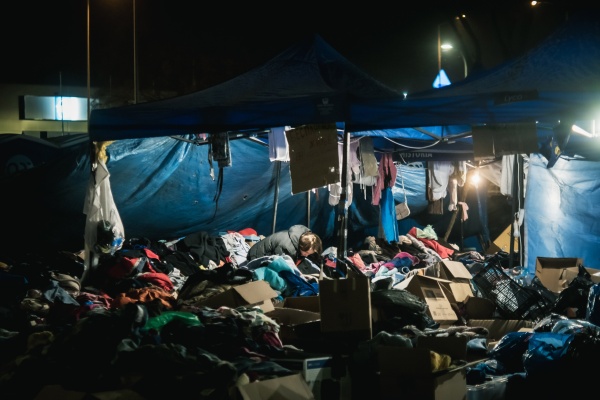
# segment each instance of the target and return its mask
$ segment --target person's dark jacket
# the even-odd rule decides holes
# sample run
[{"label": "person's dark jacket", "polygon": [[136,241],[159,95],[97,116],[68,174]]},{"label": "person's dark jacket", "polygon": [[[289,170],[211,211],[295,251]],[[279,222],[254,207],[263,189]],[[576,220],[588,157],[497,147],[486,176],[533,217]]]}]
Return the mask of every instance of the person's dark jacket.
[{"label": "person's dark jacket", "polygon": [[306,226],[300,225],[294,225],[286,231],[278,231],[268,236],[254,244],[248,251],[247,258],[249,260],[265,256],[278,255],[287,255],[296,260],[298,252],[298,244],[300,236],[305,232],[310,230]]}]

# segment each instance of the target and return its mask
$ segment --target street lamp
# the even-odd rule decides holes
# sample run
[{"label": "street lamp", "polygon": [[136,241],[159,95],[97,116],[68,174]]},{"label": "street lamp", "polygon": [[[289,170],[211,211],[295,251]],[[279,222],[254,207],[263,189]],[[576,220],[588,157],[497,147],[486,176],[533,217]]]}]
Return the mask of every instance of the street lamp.
[{"label": "street lamp", "polygon": [[[466,59],[462,51],[459,51],[461,57],[463,62],[464,70],[464,78],[466,78],[468,74],[468,69]],[[448,51],[453,49],[454,48],[452,44],[448,43],[444,43],[440,45],[440,51]]]},{"label": "street lamp", "polygon": [[[437,52],[438,70],[438,74],[436,78],[433,83],[434,88],[438,88],[451,84],[445,72],[442,68],[442,51],[447,51],[453,49],[453,47],[450,43],[442,42],[442,25],[449,24],[448,22],[443,22],[437,25]],[[463,52],[459,50],[460,51],[460,55],[463,61],[464,73],[464,78],[468,77],[467,76],[468,72],[467,62]],[[455,17],[455,20],[461,22],[466,16],[464,15]],[[454,36],[445,31],[444,36],[449,36],[454,37]]]}]

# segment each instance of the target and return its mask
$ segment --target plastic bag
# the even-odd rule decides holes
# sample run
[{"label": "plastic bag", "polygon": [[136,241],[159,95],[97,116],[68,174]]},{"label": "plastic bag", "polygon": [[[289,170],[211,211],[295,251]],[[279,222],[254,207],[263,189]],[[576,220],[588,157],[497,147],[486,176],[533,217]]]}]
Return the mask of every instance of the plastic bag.
[{"label": "plastic bag", "polygon": [[122,247],[125,237],[123,224],[113,198],[109,179],[110,175],[108,169],[103,161],[98,161],[96,169],[90,178],[85,201],[84,212],[87,216],[85,231],[85,239],[86,249],[100,253],[109,254],[113,255],[118,250]]},{"label": "plastic bag", "polygon": [[593,324],[600,326],[600,284],[595,284],[590,287],[588,295],[586,313],[586,320]]}]

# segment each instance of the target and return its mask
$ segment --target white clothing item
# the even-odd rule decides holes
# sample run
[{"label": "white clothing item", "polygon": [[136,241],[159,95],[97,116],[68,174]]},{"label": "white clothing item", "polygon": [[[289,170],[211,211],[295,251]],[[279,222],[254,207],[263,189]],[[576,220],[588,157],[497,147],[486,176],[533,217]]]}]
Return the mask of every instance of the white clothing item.
[{"label": "white clothing item", "polygon": [[435,162],[428,162],[429,185],[431,189],[432,197],[429,201],[436,201],[446,197],[449,178],[454,171],[454,164],[450,161],[433,161]]},{"label": "white clothing item", "polygon": [[500,190],[502,194],[508,196],[512,196],[513,178],[514,169],[515,155],[506,155],[502,157],[502,172],[500,184]]},{"label": "white clothing item", "polygon": [[[346,198],[345,209],[348,209],[352,203],[353,193],[352,171],[360,171],[360,161],[356,155],[356,151],[358,147],[358,142],[350,143],[350,155],[347,167],[347,177]],[[342,182],[343,154],[344,148],[342,143],[338,143],[338,149],[340,178],[339,182],[328,185],[329,193],[329,205],[335,206],[339,204],[342,192],[342,187],[341,180]]]},{"label": "white clothing item", "polygon": [[290,126],[281,127],[271,128],[268,133],[269,155],[271,161],[281,161],[288,162],[290,161],[289,152],[289,147],[287,139],[285,132],[291,128]]}]

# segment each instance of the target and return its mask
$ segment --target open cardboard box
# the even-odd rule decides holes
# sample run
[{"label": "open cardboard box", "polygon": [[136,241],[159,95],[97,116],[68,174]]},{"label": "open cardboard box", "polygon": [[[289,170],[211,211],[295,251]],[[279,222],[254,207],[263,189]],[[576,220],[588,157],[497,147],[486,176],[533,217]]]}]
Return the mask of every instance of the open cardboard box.
[{"label": "open cardboard box", "polygon": [[239,385],[237,388],[239,393],[239,399],[246,400],[314,400],[315,398],[313,393],[300,373],[291,375],[249,383],[244,385]]},{"label": "open cardboard box", "polygon": [[[391,346],[379,346],[378,351],[378,358],[380,373],[380,387],[382,399],[397,399],[401,398],[431,400],[465,400],[467,395],[466,370],[470,364],[462,362],[457,364],[458,360],[464,361],[466,357],[466,349],[468,338],[455,336],[453,337],[418,337],[415,348]],[[432,351],[441,355],[449,355],[453,361],[449,368],[435,371],[432,361]]]},{"label": "open cardboard box", "polygon": [[444,284],[451,292],[456,303],[463,303],[469,297],[474,297],[473,293],[471,289],[471,283],[472,275],[466,267],[461,262],[445,260],[438,262],[438,268],[441,278],[451,282]]},{"label": "open cardboard box", "polygon": [[285,308],[291,308],[303,310],[312,312],[316,313],[320,313],[319,296],[305,296],[287,297],[284,299],[283,306]]},{"label": "open cardboard box", "polygon": [[[562,258],[536,257],[536,265],[535,274],[544,286],[551,291],[555,293],[559,293],[563,290],[568,287],[571,282],[579,273],[578,265],[583,265],[583,260],[580,258]],[[591,276],[591,280],[595,283],[600,283],[600,270],[585,267]]]},{"label": "open cardboard box", "polygon": [[420,275],[413,275],[394,286],[394,289],[405,290],[424,300],[428,306],[428,312],[431,318],[442,325],[452,325],[458,320],[457,316],[440,283],[450,284],[450,281],[432,277]]},{"label": "open cardboard box", "polygon": [[280,327],[279,336],[284,344],[293,344],[299,341],[312,338],[314,339],[319,337],[321,332],[320,323],[320,314],[308,311],[283,307],[277,307],[273,310],[265,313],[265,315],[273,319]]},{"label": "open cardboard box", "polygon": [[532,329],[534,324],[532,321],[524,320],[487,319],[472,319],[466,322],[468,327],[485,327],[488,331],[487,339],[489,344],[493,345],[509,332],[517,332],[523,329]]},{"label": "open cardboard box", "polygon": [[258,280],[235,286],[221,293],[209,297],[200,303],[201,305],[213,308],[217,308],[223,306],[234,308],[244,306],[251,307],[258,306],[265,312],[271,311],[275,308],[272,299],[279,295],[275,292],[267,282],[263,280]]}]

